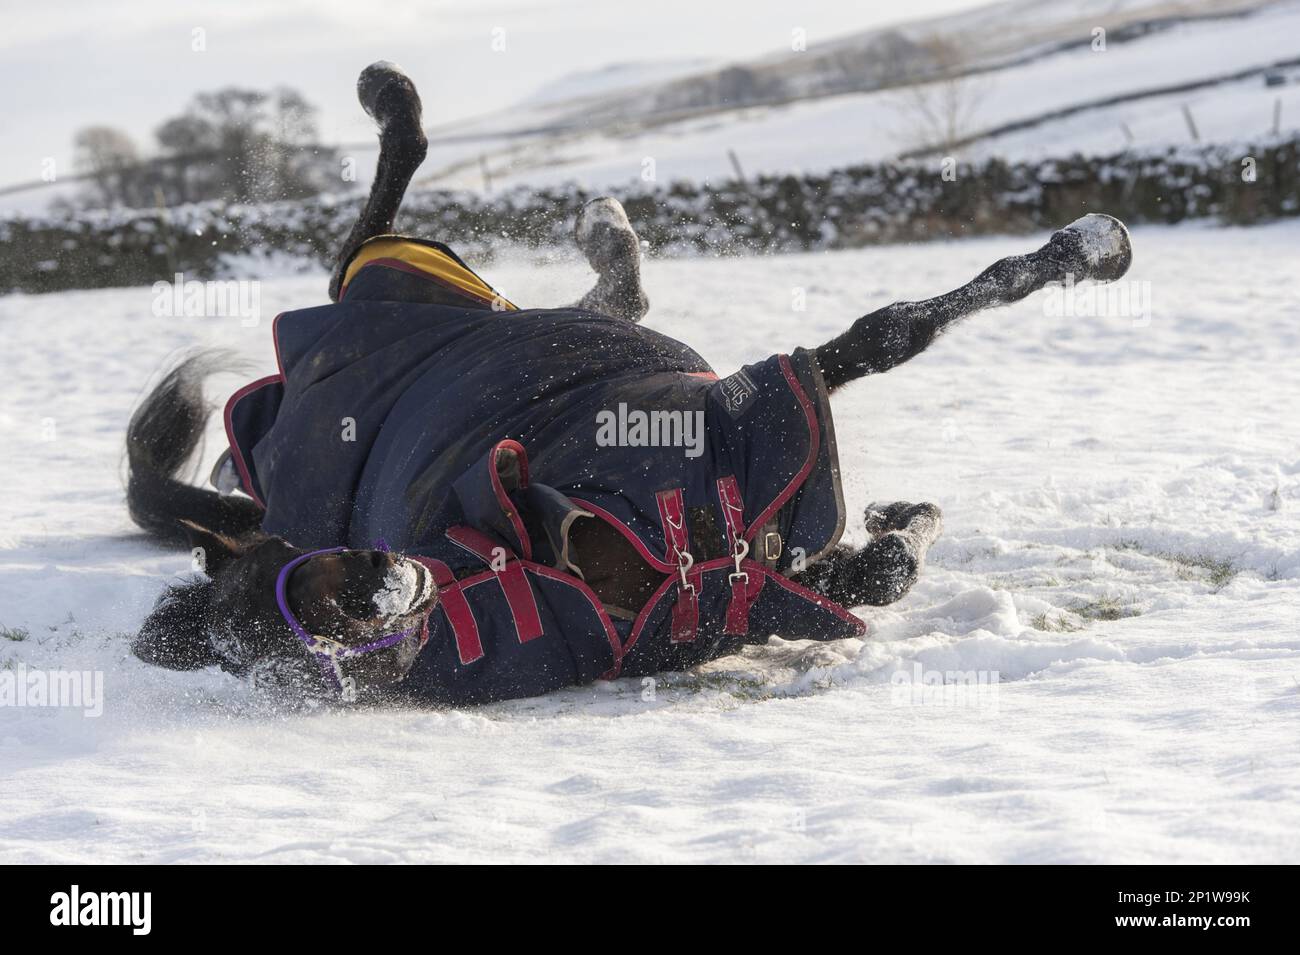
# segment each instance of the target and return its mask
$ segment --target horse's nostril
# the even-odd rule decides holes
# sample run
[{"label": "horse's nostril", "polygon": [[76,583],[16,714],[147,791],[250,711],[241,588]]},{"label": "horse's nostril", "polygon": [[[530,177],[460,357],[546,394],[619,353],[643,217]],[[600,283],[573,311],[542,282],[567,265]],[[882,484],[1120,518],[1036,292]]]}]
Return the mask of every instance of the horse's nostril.
[{"label": "horse's nostril", "polygon": [[385,569],[391,565],[392,561],[389,554],[379,551],[373,551],[370,555],[370,564],[373,569],[380,570]]}]

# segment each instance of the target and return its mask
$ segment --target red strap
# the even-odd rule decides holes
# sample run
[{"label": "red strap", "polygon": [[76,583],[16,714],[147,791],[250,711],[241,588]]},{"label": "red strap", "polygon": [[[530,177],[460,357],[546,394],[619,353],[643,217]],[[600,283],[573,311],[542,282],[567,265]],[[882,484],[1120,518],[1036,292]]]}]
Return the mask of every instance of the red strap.
[{"label": "red strap", "polygon": [[499,564],[513,560],[516,555],[509,547],[499,543],[476,529],[463,525],[450,527],[446,532],[446,536],[456,544],[485,561],[492,569],[499,570]]},{"label": "red strap", "polygon": [[[668,560],[677,564],[679,568],[688,567],[694,561],[689,552],[689,543],[682,488],[660,491],[656,496],[665,538],[665,552]],[[683,572],[678,584],[678,596],[673,608],[671,626],[671,642],[692,642],[697,635],[699,618],[698,596],[702,583],[702,574]]]},{"label": "red strap", "polygon": [[757,598],[765,582],[765,576],[758,568],[754,568],[731,581],[731,597],[728,607],[724,632],[730,635],[746,635],[749,631],[749,612],[753,603]]},{"label": "red strap", "polygon": [[464,593],[456,585],[455,575],[444,562],[424,557],[416,557],[418,561],[430,569],[439,588],[439,605],[448,619],[457,648],[459,659],[463,665],[475,662],[483,657],[484,653],[477,624]]},{"label": "red strap", "polygon": [[656,497],[664,530],[666,560],[676,563],[677,554],[689,552],[688,533],[685,523],[685,512],[682,489],[677,488],[658,492]]},{"label": "red strap", "polygon": [[[749,626],[748,621],[750,607],[762,586],[763,578],[761,573],[751,574],[743,570],[743,562],[737,562],[730,576],[731,593],[726,616],[725,633],[732,635],[743,635],[748,633]],[[736,479],[731,475],[717,480],[718,495],[726,528],[726,539],[734,560],[738,547],[744,546],[744,504]]]},{"label": "red strap", "polygon": [[735,476],[727,476],[716,481],[726,528],[728,544],[734,547],[734,541],[744,537],[744,504]]},{"label": "red strap", "polygon": [[498,460],[503,451],[515,454],[520,472],[520,488],[527,488],[529,481],[529,473],[527,453],[519,442],[508,439],[498,442],[489,458],[490,479],[499,505],[505,517],[509,520],[525,559],[531,559],[531,541],[521,518],[510,499],[502,483],[498,464]]},{"label": "red strap", "polygon": [[[519,641],[524,643],[543,635],[543,628],[536,600],[522,564],[517,561],[513,552],[476,529],[463,525],[449,528],[445,535],[455,543],[484,560],[494,572],[508,603]],[[503,568],[498,567],[503,556],[506,562]]]},{"label": "red strap", "polygon": [[696,571],[687,575],[688,586],[684,586],[678,581],[678,597],[673,607],[671,625],[671,641],[675,643],[694,641],[697,635],[699,619],[699,606],[698,595],[702,587],[703,577],[701,572]]},{"label": "red strap", "polygon": [[497,577],[501,585],[511,612],[518,638],[521,643],[527,642],[543,635],[543,629],[536,600],[522,564],[512,560]]}]

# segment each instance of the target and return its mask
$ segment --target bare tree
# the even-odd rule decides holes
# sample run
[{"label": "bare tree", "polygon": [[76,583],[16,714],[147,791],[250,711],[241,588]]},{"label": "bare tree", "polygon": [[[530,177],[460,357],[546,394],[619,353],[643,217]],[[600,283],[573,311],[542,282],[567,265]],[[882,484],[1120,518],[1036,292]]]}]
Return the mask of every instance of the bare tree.
[{"label": "bare tree", "polygon": [[78,170],[89,176],[97,194],[96,198],[106,206],[120,205],[135,206],[139,197],[138,154],[134,143],[127,134],[116,128],[105,126],[91,126],[79,130],[74,137],[75,164]]},{"label": "bare tree", "polygon": [[895,78],[904,84],[895,95],[894,103],[909,128],[904,132],[914,148],[935,150],[950,154],[974,131],[976,115],[990,88],[988,79],[972,71],[973,64],[961,42],[935,35],[922,40],[914,52],[895,69]]},{"label": "bare tree", "polygon": [[169,158],[164,171],[165,190],[172,201],[192,201],[222,196],[238,202],[303,197],[339,185],[333,174],[334,151],[318,144],[314,108],[296,91],[284,87],[270,92],[230,87],[197,95],[185,113],[162,124],[155,133],[165,156]]}]

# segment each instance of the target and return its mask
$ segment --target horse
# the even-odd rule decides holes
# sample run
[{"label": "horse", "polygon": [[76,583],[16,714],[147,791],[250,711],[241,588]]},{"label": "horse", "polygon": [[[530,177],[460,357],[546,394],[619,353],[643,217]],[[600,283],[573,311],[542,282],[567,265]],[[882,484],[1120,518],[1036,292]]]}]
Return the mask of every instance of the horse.
[{"label": "horse", "polygon": [[722,378],[690,347],[646,327],[640,239],[617,199],[587,202],[575,222],[575,239],[598,279],[578,303],[558,308],[519,308],[437,240],[393,234],[400,203],[427,150],[419,92],[399,66],[380,61],[360,74],[357,98],[380,129],[375,181],[330,273],[329,303],[285,313],[274,322],[278,373],[238,389],[225,407],[228,447],[205,489],[180,479],[209,420],[203,381],[222,366],[213,353],[193,354],[163,376],[127,425],[128,509],[135,522],[158,540],[191,548],[202,560],[202,574],[167,588],[133,640],[132,653],[148,663],[181,670],[213,666],[307,698],[469,705],[540,694],[593,681],[683,669],[778,635],[830,641],[867,634],[866,623],[848,608],[891,604],[909,591],[942,527],[942,512],[931,502],[873,504],[864,515],[870,542],[855,549],[840,543],[846,523],[830,398],[860,378],[894,369],[929,348],[947,328],[983,309],[1013,303],[1052,284],[1120,279],[1132,261],[1128,230],[1115,218],[1091,213],[1055,232],[1038,251],[999,260],[962,287],[927,300],[898,302],[864,315],[831,341],[772,356]]}]

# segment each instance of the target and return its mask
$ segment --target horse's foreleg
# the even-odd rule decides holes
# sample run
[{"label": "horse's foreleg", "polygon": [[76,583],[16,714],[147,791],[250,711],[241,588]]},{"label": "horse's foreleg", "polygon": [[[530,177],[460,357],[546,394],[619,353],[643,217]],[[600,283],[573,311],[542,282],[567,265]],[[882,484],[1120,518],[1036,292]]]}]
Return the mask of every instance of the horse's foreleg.
[{"label": "horse's foreleg", "polygon": [[358,97],[365,111],[380,125],[380,148],[375,177],[365,205],[355,224],[340,248],[332,273],[329,288],[330,300],[337,301],[346,268],[358,248],[368,239],[392,232],[394,221],[409,183],[427,153],[427,140],[423,130],[421,101],[413,83],[399,67],[382,60],[363,69],[358,80]]},{"label": "horse's foreleg", "polygon": [[616,199],[605,197],[592,200],[581,209],[575,227],[575,239],[598,276],[597,284],[576,303],[577,307],[638,323],[647,312],[649,303],[640,281],[640,242],[621,205]]},{"label": "horse's foreleg", "polygon": [[882,606],[895,602],[906,594],[918,578],[926,553],[942,531],[941,512],[937,506],[928,503],[912,504],[897,502],[883,507],[874,505],[867,510],[867,528],[874,535],[871,543],[859,549],[840,546],[792,578],[795,582],[846,606],[870,605]]},{"label": "horse's foreleg", "polygon": [[1127,230],[1120,221],[1107,215],[1089,214],[1053,234],[1045,245],[1031,254],[1003,258],[967,284],[951,292],[924,301],[895,303],[859,319],[848,331],[816,349],[816,356],[828,387],[832,389],[866,375],[885,371],[923,352],[943,330],[954,323],[985,308],[1013,303],[1052,283],[1064,282],[1068,274],[1076,280],[1112,281],[1125,274],[1131,261],[1131,248]]}]

